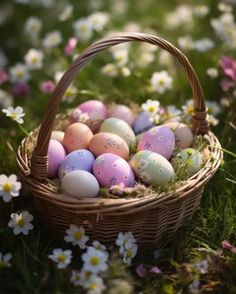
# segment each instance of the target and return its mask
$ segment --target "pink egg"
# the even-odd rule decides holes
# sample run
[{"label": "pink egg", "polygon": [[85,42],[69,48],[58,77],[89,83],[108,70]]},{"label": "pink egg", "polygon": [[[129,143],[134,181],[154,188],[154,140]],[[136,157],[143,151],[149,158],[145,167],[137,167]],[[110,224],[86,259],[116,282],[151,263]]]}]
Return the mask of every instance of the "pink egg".
[{"label": "pink egg", "polygon": [[57,177],[58,169],[60,165],[63,161],[65,159],[66,153],[64,148],[62,144],[56,140],[52,139],[51,139],[49,143],[48,152],[48,176],[51,177]]},{"label": "pink egg", "polygon": [[164,126],[156,126],[147,131],[142,137],[137,147],[138,151],[145,150],[149,150],[160,154],[166,158],[167,159],[168,159],[172,156],[175,146],[175,136],[174,134],[168,127]]},{"label": "pink egg", "polygon": [[134,121],[134,116],[130,108],[125,105],[119,104],[117,105],[112,106],[110,110],[109,111],[109,117],[113,117],[118,118],[125,121],[127,123],[131,126],[133,125]]},{"label": "pink egg", "polygon": [[93,167],[93,172],[94,174],[101,186],[106,187],[111,187],[112,185],[116,185],[122,183],[123,183],[125,187],[130,187],[134,186],[135,179],[134,174],[132,170],[127,161],[124,160],[124,159],[117,155],[110,153],[105,153],[96,158]]},{"label": "pink egg", "polygon": [[83,122],[87,124],[91,129],[94,133],[95,132],[99,129],[101,122],[107,118],[108,114],[107,108],[106,107],[101,101],[95,100],[90,100],[88,101],[83,103],[78,106],[72,113],[70,119],[72,123],[77,122]]}]

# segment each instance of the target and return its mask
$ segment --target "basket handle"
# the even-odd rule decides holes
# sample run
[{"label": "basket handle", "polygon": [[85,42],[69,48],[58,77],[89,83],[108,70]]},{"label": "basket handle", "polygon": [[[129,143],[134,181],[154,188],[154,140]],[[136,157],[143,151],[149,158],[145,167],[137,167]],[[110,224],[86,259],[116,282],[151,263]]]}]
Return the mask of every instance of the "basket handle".
[{"label": "basket handle", "polygon": [[57,85],[51,97],[46,110],[44,114],[38,135],[36,144],[31,161],[31,173],[33,177],[39,180],[43,180],[47,178],[47,169],[48,165],[47,160],[47,153],[54,120],[64,93],[74,78],[91,59],[97,55],[100,51],[120,43],[135,41],[146,42],[158,46],[167,51],[176,58],[182,67],[186,75],[191,88],[194,102],[194,114],[193,118],[194,128],[197,134],[206,134],[208,131],[208,124],[206,120],[206,110],[203,92],[197,76],[193,68],[184,54],[172,44],[162,38],[152,35],[142,33],[126,32],[112,35],[104,38],[88,47],[86,50],[75,59],[66,71]]}]

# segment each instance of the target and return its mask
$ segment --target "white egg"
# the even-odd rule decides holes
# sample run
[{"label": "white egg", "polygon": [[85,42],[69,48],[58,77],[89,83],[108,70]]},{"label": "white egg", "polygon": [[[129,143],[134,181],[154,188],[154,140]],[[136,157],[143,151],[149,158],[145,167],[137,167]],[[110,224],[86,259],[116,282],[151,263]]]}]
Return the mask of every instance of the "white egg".
[{"label": "white egg", "polygon": [[94,176],[90,173],[86,171],[82,170],[76,170],[67,174],[62,178],[61,183],[62,189],[67,193],[72,196],[76,198],[93,198],[97,196],[99,192],[99,186],[98,182]]}]

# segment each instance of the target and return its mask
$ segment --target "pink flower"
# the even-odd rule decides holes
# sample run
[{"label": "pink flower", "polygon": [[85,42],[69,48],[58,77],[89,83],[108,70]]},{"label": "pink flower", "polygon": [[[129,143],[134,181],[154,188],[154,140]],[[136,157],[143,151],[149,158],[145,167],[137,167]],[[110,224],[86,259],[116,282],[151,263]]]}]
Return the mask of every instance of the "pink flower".
[{"label": "pink flower", "polygon": [[26,82],[22,82],[17,84],[11,88],[11,91],[14,96],[27,96],[29,94],[30,90],[29,86]]},{"label": "pink flower", "polygon": [[64,50],[65,55],[72,55],[74,50],[76,46],[78,41],[77,40],[76,38],[70,38],[68,41],[66,46]]},{"label": "pink flower", "polygon": [[147,271],[146,267],[142,264],[139,264],[136,268],[136,272],[139,277],[145,277],[147,275]]},{"label": "pink flower", "polygon": [[233,81],[224,79],[224,80],[221,81],[221,86],[224,91],[227,92],[227,91],[235,86],[235,82]]},{"label": "pink flower", "polygon": [[231,252],[236,254],[236,247],[232,247],[231,250]]},{"label": "pink flower", "polygon": [[8,75],[6,71],[2,68],[0,68],[0,85],[7,81],[8,79]]},{"label": "pink flower", "polygon": [[232,246],[228,241],[224,240],[224,242],[223,240],[221,244],[224,249],[231,249],[232,247]]},{"label": "pink flower", "polygon": [[231,80],[236,81],[236,60],[235,60],[228,56],[225,56],[221,58],[220,63],[221,66],[225,75],[231,79]]},{"label": "pink flower", "polygon": [[49,94],[53,92],[55,88],[55,85],[53,81],[49,80],[42,82],[40,86],[41,91],[46,94]]},{"label": "pink flower", "polygon": [[152,273],[158,274],[162,274],[162,272],[159,267],[155,266],[151,268],[150,271]]}]

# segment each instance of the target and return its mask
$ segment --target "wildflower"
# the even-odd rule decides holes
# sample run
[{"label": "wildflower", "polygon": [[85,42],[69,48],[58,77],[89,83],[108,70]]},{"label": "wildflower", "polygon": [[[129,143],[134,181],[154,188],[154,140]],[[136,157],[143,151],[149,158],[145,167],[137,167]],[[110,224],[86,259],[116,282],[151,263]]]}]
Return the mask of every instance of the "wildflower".
[{"label": "wildflower", "polygon": [[81,271],[79,271],[73,270],[72,273],[70,281],[72,282],[74,286],[82,286],[84,287],[89,280],[97,276],[93,273],[89,271],[86,271],[83,267]]},{"label": "wildflower", "polygon": [[89,114],[87,113],[81,113],[79,117],[79,122],[86,123],[90,118]]},{"label": "wildflower", "polygon": [[163,115],[165,120],[169,120],[178,121],[180,120],[181,112],[181,110],[177,108],[173,105],[170,105],[164,110]]},{"label": "wildflower", "polygon": [[218,103],[215,101],[206,100],[206,105],[208,109],[208,113],[215,116],[219,114],[221,111],[221,109]]},{"label": "wildflower", "polygon": [[42,63],[44,56],[43,52],[39,50],[33,49],[32,47],[27,53],[24,58],[27,65],[29,69],[33,70],[36,69],[41,69],[43,65]]},{"label": "wildflower", "polygon": [[0,196],[3,198],[4,202],[9,202],[12,198],[13,197],[17,197],[19,196],[19,192],[21,188],[21,183],[17,181],[17,179],[16,175],[13,174],[8,177],[6,175],[2,174],[1,176],[0,174]]},{"label": "wildflower", "polygon": [[122,255],[123,255],[123,259],[124,263],[128,264],[129,265],[131,264],[132,258],[134,258],[135,257],[137,253],[138,247],[137,245],[133,243],[134,244],[130,243],[126,243],[125,250]]},{"label": "wildflower", "polygon": [[85,249],[86,247],[86,243],[89,239],[89,237],[85,235],[85,229],[82,227],[77,227],[77,226],[73,224],[72,223],[67,231],[66,229],[66,234],[67,234],[64,238],[65,241],[67,242],[71,242],[73,245],[74,246],[78,245],[81,249]]},{"label": "wildflower", "polygon": [[162,72],[157,72],[153,73],[152,77],[151,78],[151,86],[152,90],[157,92],[161,94],[163,94],[166,90],[171,89],[173,81],[172,77],[169,75],[167,71],[160,71]]},{"label": "wildflower", "polygon": [[52,254],[48,255],[48,258],[57,263],[57,268],[62,269],[66,268],[70,263],[72,258],[72,251],[70,250],[64,250],[64,252],[61,248],[58,248],[54,249]]},{"label": "wildflower", "polygon": [[124,66],[120,68],[121,75],[125,77],[127,77],[131,75],[130,69],[128,67]]},{"label": "wildflower", "polygon": [[83,18],[73,23],[73,27],[75,35],[81,42],[89,40],[92,36],[93,31],[93,27],[91,21],[87,18]]},{"label": "wildflower", "polygon": [[196,266],[197,268],[201,274],[206,274],[208,271],[208,262],[207,260],[203,260],[201,261],[196,264]]},{"label": "wildflower", "polygon": [[27,19],[25,23],[24,28],[25,33],[27,33],[30,37],[34,39],[34,38],[38,37],[39,34],[42,28],[42,20],[40,18],[32,16]]},{"label": "wildflower", "polygon": [[116,77],[118,75],[118,71],[116,65],[112,63],[110,63],[106,64],[106,65],[102,67],[101,72],[105,75],[109,76],[110,77]]},{"label": "wildflower", "polygon": [[153,266],[149,271],[149,272],[157,274],[162,274],[162,272],[159,267],[155,266]]},{"label": "wildflower", "polygon": [[8,79],[8,75],[6,71],[2,68],[0,68],[0,85],[7,81]]},{"label": "wildflower", "polygon": [[78,41],[77,40],[76,38],[70,38],[67,43],[66,47],[65,47],[64,51],[66,55],[72,55],[74,50],[76,46]]},{"label": "wildflower", "polygon": [[193,14],[197,17],[201,18],[206,16],[209,12],[209,7],[205,5],[197,5],[193,7]]},{"label": "wildflower", "polygon": [[53,81],[49,80],[42,82],[40,86],[41,91],[46,94],[49,94],[53,92],[55,88],[55,83]]},{"label": "wildflower", "polygon": [[236,247],[232,247],[231,250],[232,253],[236,254]]},{"label": "wildflower", "polygon": [[194,105],[192,100],[187,100],[185,104],[185,105],[182,106],[183,112],[187,115],[192,115],[194,111]]},{"label": "wildflower", "polygon": [[148,51],[146,52],[141,52],[141,54],[140,54],[138,59],[137,60],[137,65],[141,67],[145,67],[147,66],[154,61],[155,57],[153,53],[152,52],[148,52]]},{"label": "wildflower", "polygon": [[139,277],[145,277],[147,275],[147,271],[146,267],[142,264],[139,264],[136,268],[136,272]]},{"label": "wildflower", "polygon": [[178,43],[181,49],[186,50],[192,50],[194,47],[194,42],[192,38],[193,37],[186,35],[188,36],[183,36],[178,38]]},{"label": "wildflower", "polygon": [[128,61],[128,51],[125,49],[120,49],[122,50],[117,50],[113,52],[113,57],[118,67],[122,67],[126,65]]},{"label": "wildflower", "polygon": [[43,40],[43,46],[48,49],[53,48],[59,45],[62,41],[62,36],[60,32],[61,31],[52,31],[47,34]]},{"label": "wildflower", "polygon": [[109,21],[109,17],[108,13],[102,12],[96,12],[92,14],[91,14],[88,19],[92,25],[93,29],[99,32],[102,31],[108,22]]},{"label": "wildflower", "polygon": [[124,183],[121,182],[121,183],[114,185],[111,186],[109,190],[112,194],[119,194],[119,195],[123,194],[124,190],[125,190],[125,186]]},{"label": "wildflower", "polygon": [[82,259],[84,262],[84,269],[91,272],[96,273],[104,271],[107,269],[107,263],[108,255],[103,252],[100,250],[98,250],[93,247],[88,247],[87,250],[87,252],[82,255]]},{"label": "wildflower", "polygon": [[19,83],[15,85],[11,88],[11,93],[15,96],[27,96],[29,94],[30,90],[28,83],[24,82],[20,82],[22,83]]},{"label": "wildflower", "polygon": [[103,281],[100,277],[96,276],[95,276],[91,278],[90,278],[88,282],[86,283],[84,288],[87,289],[87,294],[101,294],[106,288]]},{"label": "wildflower", "polygon": [[78,90],[73,84],[69,84],[71,85],[66,89],[63,99],[64,100],[68,100],[66,101],[72,102],[76,95],[78,91]]},{"label": "wildflower", "polygon": [[232,245],[227,241],[225,240],[221,242],[222,247],[225,249],[231,249],[232,247]]},{"label": "wildflower", "polygon": [[24,82],[28,81],[30,77],[27,66],[23,64],[19,63],[18,62],[15,66],[11,67],[9,71],[10,73],[10,78],[11,82],[16,83]]},{"label": "wildflower", "polygon": [[6,114],[6,116],[10,117],[12,119],[18,123],[21,124],[24,122],[22,118],[23,116],[24,118],[25,114],[23,111],[23,108],[19,106],[18,106],[15,108],[14,108],[11,106],[10,106],[6,109],[2,109],[2,112]]},{"label": "wildflower", "polygon": [[190,292],[190,293],[195,294],[201,293],[200,292],[199,288],[200,286],[200,282],[198,280],[194,280],[188,287],[188,288]]},{"label": "wildflower", "polygon": [[206,118],[209,124],[215,126],[219,124],[219,120],[212,115],[210,114],[208,114]]},{"label": "wildflower", "polygon": [[193,12],[191,6],[190,6],[186,4],[184,4],[177,6],[177,8],[172,12],[167,14],[166,17],[166,26],[167,24],[168,28],[173,29],[180,27],[178,26],[186,25],[191,26],[193,19]]},{"label": "wildflower", "polygon": [[206,72],[208,75],[209,76],[213,79],[218,77],[219,74],[217,69],[215,68],[208,68]]},{"label": "wildflower", "polygon": [[73,6],[74,5],[68,4],[64,7],[63,8],[63,9],[60,15],[59,16],[59,20],[63,22],[67,20],[72,16],[73,10],[74,9]]},{"label": "wildflower", "polygon": [[149,100],[145,101],[147,102],[142,104],[142,108],[143,110],[148,112],[151,116],[155,115],[159,110],[159,108],[160,104],[159,101],[155,100],[147,99]]},{"label": "wildflower", "polygon": [[13,228],[13,233],[16,235],[23,233],[24,235],[28,235],[29,231],[33,229],[33,225],[31,223],[32,219],[33,221],[33,217],[28,211],[24,211],[20,214],[14,213],[11,214],[11,219],[8,225],[11,228]]},{"label": "wildflower", "polygon": [[0,105],[4,107],[9,107],[13,102],[13,97],[8,93],[0,89]]},{"label": "wildflower", "polygon": [[236,60],[228,56],[225,56],[221,58],[220,63],[222,69],[224,74],[226,75],[226,77],[233,81],[236,81]]},{"label": "wildflower", "polygon": [[97,250],[101,250],[100,251],[108,253],[106,251],[106,246],[102,244],[98,241],[97,242],[96,240],[92,242],[92,246]]},{"label": "wildflower", "polygon": [[120,247],[119,251],[122,256],[125,250],[126,250],[128,245],[130,244],[132,244],[130,245],[135,244],[136,240],[133,235],[132,232],[125,232],[127,233],[120,232],[118,235],[118,236],[116,240],[116,245]]},{"label": "wildflower", "polygon": [[194,49],[199,52],[205,52],[213,48],[214,48],[215,44],[214,43],[211,39],[207,38],[203,38],[198,40],[193,43],[193,49]]},{"label": "wildflower", "polygon": [[11,267],[11,265],[9,261],[11,260],[12,256],[12,254],[10,253],[8,253],[4,255],[0,252],[0,269],[4,268]]}]

